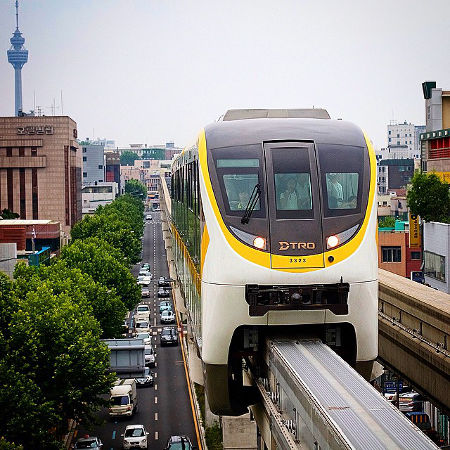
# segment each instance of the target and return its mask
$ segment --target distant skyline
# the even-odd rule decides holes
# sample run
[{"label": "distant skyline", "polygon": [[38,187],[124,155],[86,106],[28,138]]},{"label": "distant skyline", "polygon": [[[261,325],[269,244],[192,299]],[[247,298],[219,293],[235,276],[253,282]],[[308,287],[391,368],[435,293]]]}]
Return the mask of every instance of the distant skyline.
[{"label": "distant skyline", "polygon": [[[335,118],[352,121],[364,129],[377,148],[386,146],[387,124],[392,120],[425,124],[425,111],[421,82],[432,79],[445,90],[450,90],[449,27],[450,0],[380,0],[375,2],[320,0],[185,1],[181,0],[21,0],[19,25],[29,51],[28,60],[22,71],[24,112],[33,109],[34,97],[45,115],[61,113],[61,90],[63,95],[64,114],[77,121],[79,138],[104,138],[114,140],[119,147],[134,143],[160,144],[174,140],[176,146],[184,146],[194,141],[201,128],[232,108],[296,108],[323,107]],[[0,100],[0,116],[14,116],[14,71],[6,56],[15,27],[15,0],[3,0],[0,4]]]}]

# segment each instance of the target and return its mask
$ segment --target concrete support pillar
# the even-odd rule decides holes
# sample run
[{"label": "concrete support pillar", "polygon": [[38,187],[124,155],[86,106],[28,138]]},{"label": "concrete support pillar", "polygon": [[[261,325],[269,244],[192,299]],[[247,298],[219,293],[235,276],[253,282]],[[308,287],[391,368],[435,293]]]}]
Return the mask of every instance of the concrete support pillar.
[{"label": "concrete support pillar", "polygon": [[257,450],[257,429],[255,420],[250,420],[250,415],[247,414],[242,416],[237,417],[223,416],[222,419],[223,441],[223,446],[224,450],[230,449]]}]

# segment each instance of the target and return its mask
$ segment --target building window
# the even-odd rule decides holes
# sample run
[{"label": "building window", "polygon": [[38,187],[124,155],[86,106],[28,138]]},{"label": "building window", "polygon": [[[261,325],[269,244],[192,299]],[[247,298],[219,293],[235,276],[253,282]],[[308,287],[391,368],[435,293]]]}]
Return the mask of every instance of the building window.
[{"label": "building window", "polygon": [[85,156],[83,156],[83,162],[86,162],[87,161],[87,157]]},{"label": "building window", "polygon": [[83,178],[86,178],[88,174],[86,173],[88,172],[83,172]]},{"label": "building window", "polygon": [[82,150],[83,153],[86,153],[87,150],[86,147],[83,147]]},{"label": "building window", "polygon": [[399,246],[397,247],[383,247],[381,248],[382,252],[382,262],[401,262],[401,247]]},{"label": "building window", "polygon": [[400,136],[398,132],[397,134],[397,138],[401,137]]},{"label": "building window", "polygon": [[103,169],[103,165],[98,165],[98,169]]},{"label": "building window", "polygon": [[421,252],[419,251],[412,251],[411,254],[411,259],[414,260],[420,260],[421,258]]},{"label": "building window", "polygon": [[428,276],[436,279],[440,281],[445,282],[445,257],[428,251],[424,251],[425,263],[424,273]]},{"label": "building window", "polygon": [[389,136],[389,142],[391,142],[391,138]]}]

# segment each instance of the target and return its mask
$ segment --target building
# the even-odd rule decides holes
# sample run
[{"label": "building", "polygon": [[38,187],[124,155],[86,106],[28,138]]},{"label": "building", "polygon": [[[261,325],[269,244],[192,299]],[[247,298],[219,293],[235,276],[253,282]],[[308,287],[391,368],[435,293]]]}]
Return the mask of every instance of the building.
[{"label": "building", "polygon": [[147,146],[147,144],[132,144],[128,147],[119,148],[115,149],[121,154],[127,151],[136,153],[139,159],[154,160],[171,160],[174,156],[182,151],[182,147],[175,147],[174,142],[167,142],[166,144],[156,145]]},{"label": "building", "polygon": [[436,289],[443,292],[450,293],[450,269],[449,265],[450,245],[450,224],[434,222],[424,222],[424,271],[425,283]]},{"label": "building", "polygon": [[422,170],[425,172],[436,172],[444,179],[450,182],[450,91],[443,91],[442,88],[436,88],[436,82],[430,81],[422,84],[426,110],[426,131],[420,135],[422,164]]},{"label": "building", "polygon": [[383,159],[378,162],[377,170],[378,190],[379,194],[386,194],[389,190],[398,189],[404,189],[410,181],[414,173],[414,159]]},{"label": "building", "polygon": [[388,157],[394,159],[420,159],[420,139],[419,141],[420,134],[425,128],[425,126],[417,126],[408,122],[398,123],[393,121],[387,126],[388,136]]},{"label": "building", "polygon": [[81,219],[82,207],[81,200],[82,160],[77,141],[77,125],[71,118],[66,116],[28,117],[0,117],[0,209],[6,208],[19,214],[22,220],[53,220],[61,223],[62,230],[68,235],[72,226]]},{"label": "building", "polygon": [[380,268],[397,274],[404,277],[411,278],[411,272],[416,272],[421,270],[422,258],[422,251],[420,247],[409,247],[409,222],[397,221],[394,228],[378,228],[378,262]]},{"label": "building", "polygon": [[118,151],[109,151],[105,153],[105,182],[113,182],[117,183],[118,187],[118,191],[121,195],[123,187],[121,183],[120,166],[120,155]]},{"label": "building", "polygon": [[118,187],[118,183],[114,182],[104,182],[86,186],[83,186],[82,195],[82,212],[83,216],[87,214],[93,214],[99,205],[104,206],[111,203],[115,200],[118,195],[119,191]]},{"label": "building", "polygon": [[82,182],[83,186],[96,183],[103,183],[105,180],[105,165],[104,146],[101,144],[95,144],[87,140],[79,143],[82,150],[83,169]]}]

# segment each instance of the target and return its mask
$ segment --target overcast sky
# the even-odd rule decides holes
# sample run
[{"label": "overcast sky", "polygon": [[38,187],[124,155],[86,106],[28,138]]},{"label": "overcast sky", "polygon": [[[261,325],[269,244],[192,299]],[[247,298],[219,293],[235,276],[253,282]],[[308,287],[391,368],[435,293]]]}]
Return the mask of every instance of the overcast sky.
[{"label": "overcast sky", "polygon": [[[72,117],[78,124],[79,137],[104,137],[115,140],[118,145],[133,143],[157,144],[172,140],[180,147],[191,143],[203,126],[215,120],[229,108],[324,107],[332,117],[352,121],[366,130],[376,147],[386,146],[386,125],[393,120],[424,124],[424,105],[421,82],[434,79],[438,86],[450,91],[450,0],[204,0],[21,0],[19,26],[26,40],[25,45],[29,52],[29,60],[22,70],[24,111],[33,109],[33,94],[46,115],[52,115],[51,105],[55,102],[59,114],[61,89],[63,93],[64,114]],[[0,116],[14,115],[14,72],[5,55],[15,26],[14,0],[0,0],[0,107]]]}]

